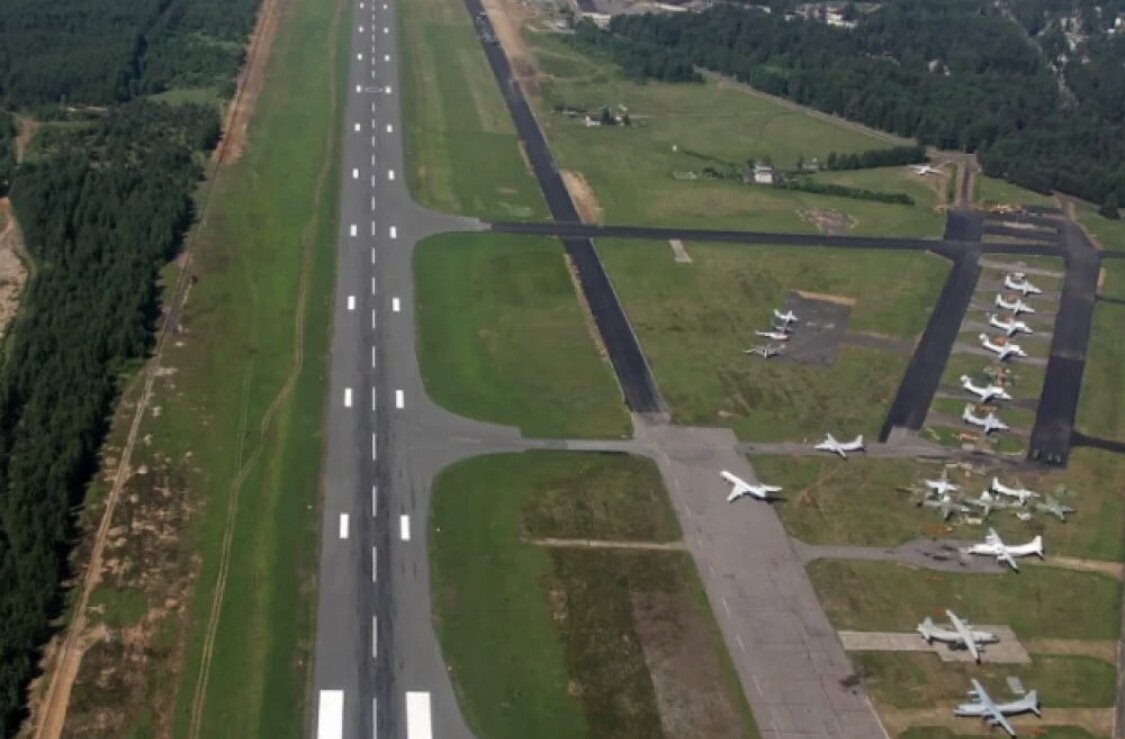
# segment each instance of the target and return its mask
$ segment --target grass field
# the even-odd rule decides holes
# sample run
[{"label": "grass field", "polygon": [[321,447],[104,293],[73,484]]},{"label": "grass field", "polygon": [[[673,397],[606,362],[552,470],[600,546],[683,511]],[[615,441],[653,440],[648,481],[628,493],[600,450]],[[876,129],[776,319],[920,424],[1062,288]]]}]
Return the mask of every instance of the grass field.
[{"label": "grass field", "polygon": [[977,187],[976,201],[984,206],[1001,204],[1012,205],[1024,205],[1058,207],[1057,203],[1053,197],[1021,188],[1004,180],[989,177],[979,173],[976,178]]},{"label": "grass field", "polygon": [[[777,167],[793,168],[798,157],[825,159],[830,152],[847,153],[888,146],[882,139],[787,108],[766,99],[713,83],[698,85],[651,82],[639,85],[618,74],[610,62],[583,55],[552,34],[527,32],[525,36],[535,53],[541,72],[531,98],[560,168],[583,174],[609,222],[748,228],[791,231],[813,231],[814,227],[799,217],[798,210],[835,209],[854,219],[854,232],[905,235],[938,235],[943,221],[932,209],[938,198],[934,190],[903,178],[903,171],[832,174],[824,177],[861,182],[875,190],[908,192],[918,199],[914,207],[799,193],[722,181],[676,179],[675,172],[699,172],[716,161],[742,164],[750,160],[770,159]],[[598,111],[604,106],[626,106],[633,122],[630,126],[587,128],[579,121],[551,110],[562,105]]]},{"label": "grass field", "polygon": [[422,204],[443,211],[500,219],[544,218],[547,214],[536,184],[522,157],[519,142],[470,20],[461,0],[411,0],[396,5],[399,21],[405,134],[408,180],[413,195]]},{"label": "grass field", "polygon": [[556,240],[479,234],[451,234],[431,238],[418,246],[414,259],[418,324],[418,355],[428,393],[433,399],[453,411],[476,418],[518,426],[527,435],[565,437],[614,437],[630,435],[630,426],[611,367],[597,352],[569,275],[561,246]]},{"label": "grass field", "polygon": [[[111,544],[108,583],[93,596],[106,621],[129,626],[127,637],[102,641],[85,655],[73,697],[79,707],[90,694],[111,714],[103,725],[85,724],[80,736],[213,738],[305,736],[317,536],[321,434],[332,296],[342,75],[347,57],[346,3],[294,0],[280,21],[266,78],[241,159],[216,174],[203,225],[191,235],[193,280],[180,331],[166,347],[117,517],[132,530],[122,544]],[[133,388],[114,419],[118,431],[132,416]],[[171,266],[162,272],[166,283],[176,275]]]},{"label": "grass field", "polygon": [[[543,452],[474,458],[445,470],[437,481],[430,519],[430,551],[436,627],[465,717],[476,734],[494,739],[534,737],[645,737],[661,735],[663,722],[680,722],[676,737],[758,736],[688,555],[674,550],[547,548],[533,542],[543,537],[662,542],[676,541],[680,532],[654,464],[630,456]],[[666,708],[684,700],[673,716]]]},{"label": "grass field", "polygon": [[780,306],[791,288],[854,299],[848,329],[911,339],[922,329],[948,267],[943,259],[924,254],[699,244],[687,244],[692,264],[675,263],[670,248],[660,242],[601,241],[598,249],[677,423],[732,426],[741,437],[762,440],[819,435],[829,426],[847,434],[876,432],[908,360],[909,354],[843,345],[834,366],[816,367],[746,356],[742,351],[762,341],[752,333],[769,325],[771,307]]},{"label": "grass field", "polygon": [[1097,574],[1074,572],[1042,567],[1024,568],[1019,576],[1008,573],[992,575],[936,572],[893,563],[820,560],[808,566],[810,578],[833,626],[839,629],[910,631],[928,615],[940,621],[946,607],[978,624],[1008,624],[1021,639],[1035,638],[1117,640],[1122,587],[1119,582]]},{"label": "grass field", "polygon": [[[997,735],[986,728],[977,733],[964,733],[970,730],[971,723],[967,721],[965,731],[953,732],[943,727],[924,727],[912,728],[898,735],[898,739],[991,739]],[[1039,739],[1097,739],[1094,735],[1081,728],[1060,726],[1044,726],[1037,728],[1035,736]]]}]

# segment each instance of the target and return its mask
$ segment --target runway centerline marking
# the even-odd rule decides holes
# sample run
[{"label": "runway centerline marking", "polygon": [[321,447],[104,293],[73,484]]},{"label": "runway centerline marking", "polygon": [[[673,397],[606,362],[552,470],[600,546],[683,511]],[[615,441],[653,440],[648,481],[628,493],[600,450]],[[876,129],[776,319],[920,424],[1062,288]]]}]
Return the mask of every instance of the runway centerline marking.
[{"label": "runway centerline marking", "polygon": [[376,660],[378,655],[377,622],[377,616],[372,616],[371,645],[372,643],[372,658]]},{"label": "runway centerline marking", "polygon": [[341,513],[339,519],[339,537],[342,541],[348,539],[349,531],[349,515],[345,513]]},{"label": "runway centerline marking", "polygon": [[376,264],[376,248],[371,246],[370,253],[370,260],[372,265]]},{"label": "runway centerline marking", "polygon": [[374,295],[376,294],[376,277],[372,276],[371,279],[371,294]]},{"label": "runway centerline marking", "polygon": [[407,691],[406,696],[407,730],[407,739],[433,739],[432,728],[430,693],[418,691]]},{"label": "runway centerline marking", "polygon": [[410,541],[411,536],[410,527],[410,517],[406,514],[402,514],[400,517],[400,537],[402,541],[406,542]]},{"label": "runway centerline marking", "polygon": [[376,366],[376,347],[372,345],[371,350],[371,367],[374,369]]},{"label": "runway centerline marking", "polygon": [[352,390],[349,386],[349,388],[345,388],[344,395],[344,403],[345,407],[352,407]]},{"label": "runway centerline marking", "polygon": [[371,328],[374,330],[377,326],[377,314],[375,309],[372,309],[371,314]]},{"label": "runway centerline marking", "polygon": [[370,204],[370,208],[372,212],[374,212],[376,208],[376,200],[374,195],[371,196]]},{"label": "runway centerline marking", "polygon": [[400,300],[397,296],[392,299],[392,311],[396,313],[400,311]]},{"label": "runway centerline marking", "polygon": [[356,237],[358,232],[356,224],[351,224],[350,227],[350,236],[352,237]]},{"label": "runway centerline marking", "polygon": [[[372,433],[372,459],[373,461],[377,460],[377,435],[374,433]],[[372,399],[372,411],[376,410],[376,398],[373,394]]]},{"label": "runway centerline marking", "polygon": [[355,295],[349,295],[347,299],[347,308],[350,312],[355,310]]},{"label": "runway centerline marking", "polygon": [[343,728],[344,690],[320,690],[319,695],[317,731],[316,739],[343,739]]},{"label": "runway centerline marking", "polygon": [[377,553],[377,547],[373,546],[371,551],[372,563],[372,582],[377,582],[377,564],[378,560]]},{"label": "runway centerline marking", "polygon": [[358,31],[359,33],[363,33],[364,32],[364,28],[362,25],[358,27]]},{"label": "runway centerline marking", "polygon": [[396,390],[395,393],[396,404],[396,408],[403,409],[405,404],[404,399],[404,394],[403,390]]},{"label": "runway centerline marking", "polygon": [[371,492],[371,514],[373,518],[377,517],[377,485],[372,485]]}]

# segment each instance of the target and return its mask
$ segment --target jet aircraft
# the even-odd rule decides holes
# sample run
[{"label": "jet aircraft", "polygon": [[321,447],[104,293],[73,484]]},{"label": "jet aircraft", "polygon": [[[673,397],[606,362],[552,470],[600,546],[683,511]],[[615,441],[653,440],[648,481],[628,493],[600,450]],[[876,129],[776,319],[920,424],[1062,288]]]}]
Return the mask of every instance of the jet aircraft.
[{"label": "jet aircraft", "polygon": [[974,414],[971,405],[966,405],[962,415],[962,420],[972,425],[982,428],[985,435],[990,434],[995,431],[1004,431],[1009,429],[1009,426],[1000,420],[993,411],[984,417],[978,416]]},{"label": "jet aircraft", "polygon": [[1001,483],[997,477],[993,477],[991,482],[990,489],[998,494],[1016,499],[1021,505],[1025,505],[1030,499],[1040,497],[1039,493],[1023,487],[1010,487]]},{"label": "jet aircraft", "polygon": [[1027,280],[1025,274],[1021,272],[1016,272],[1005,275],[1003,283],[1006,288],[1020,293],[1025,296],[1032,294],[1040,294],[1042,290]]},{"label": "jet aircraft", "polygon": [[783,313],[776,308],[773,308],[773,315],[776,320],[787,326],[789,324],[798,322],[798,317],[790,310]]},{"label": "jet aircraft", "polygon": [[938,497],[928,496],[921,499],[918,504],[924,507],[936,510],[941,514],[943,521],[948,521],[954,514],[965,515],[971,514],[971,509],[967,506],[959,502],[947,493]]},{"label": "jet aircraft", "polygon": [[990,314],[988,322],[990,326],[1000,329],[1005,332],[1006,336],[1010,337],[1018,333],[1032,334],[1035,332],[1023,321],[1012,318],[1002,319],[994,314]]},{"label": "jet aircraft", "polygon": [[1017,298],[1013,301],[1006,299],[1003,294],[997,294],[994,302],[996,306],[1002,309],[1010,311],[1017,316],[1022,313],[1034,314],[1036,310],[1022,301],[1022,299]]},{"label": "jet aircraft", "polygon": [[914,173],[923,176],[931,174],[941,174],[942,170],[938,167],[934,167],[928,164],[923,164],[921,165],[910,165],[910,167]]},{"label": "jet aircraft", "polygon": [[941,496],[960,490],[960,486],[956,484],[949,482],[947,478],[943,475],[942,479],[936,480],[924,479],[923,483],[927,489],[931,491],[935,494]]},{"label": "jet aircraft", "polygon": [[845,442],[839,442],[833,435],[829,433],[824,440],[815,445],[816,450],[837,454],[842,458],[847,458],[847,453],[866,451],[863,437],[861,434],[851,441]]},{"label": "jet aircraft", "polygon": [[1027,353],[1017,344],[1010,342],[1001,344],[995,343],[986,333],[980,333],[979,339],[983,348],[998,355],[1001,362],[1011,357],[1028,357]]},{"label": "jet aircraft", "polygon": [[1006,545],[993,528],[989,528],[983,543],[973,544],[965,550],[968,554],[996,557],[998,563],[1008,565],[1014,572],[1019,570],[1016,558],[1034,554],[1041,559],[1045,559],[1042,536],[1038,535],[1031,541],[1022,545]]},{"label": "jet aircraft", "polygon": [[960,618],[948,608],[945,612],[950,621],[950,627],[946,628],[935,624],[931,618],[927,617],[917,628],[918,633],[930,644],[936,641],[947,643],[956,648],[965,648],[976,662],[980,663],[981,659],[980,646],[998,642],[998,637],[994,634],[989,632],[973,630],[968,621]]},{"label": "jet aircraft", "polygon": [[732,489],[727,498],[727,502],[732,502],[747,495],[767,502],[774,499],[774,494],[781,491],[783,487],[762,484],[754,485],[749,483],[728,471],[722,470],[720,476],[731,485]]},{"label": "jet aircraft", "polygon": [[981,386],[976,386],[968,375],[962,375],[960,378],[962,388],[978,397],[983,404],[993,400],[1011,400],[1011,397],[1001,385],[992,384]]},{"label": "jet aircraft", "polygon": [[1044,502],[1033,502],[1032,506],[1036,512],[1048,514],[1056,516],[1059,520],[1065,523],[1068,515],[1076,512],[1074,508],[1068,506],[1061,503],[1052,497],[1048,496]]},{"label": "jet aircraft", "polygon": [[972,679],[972,689],[968,692],[971,702],[959,705],[953,709],[954,715],[960,717],[978,717],[991,726],[1002,728],[1010,737],[1016,737],[1016,732],[1008,721],[1007,716],[1029,713],[1033,713],[1037,716],[1041,715],[1036,691],[1032,690],[1022,697],[1005,703],[996,703],[988,694],[978,680]]}]

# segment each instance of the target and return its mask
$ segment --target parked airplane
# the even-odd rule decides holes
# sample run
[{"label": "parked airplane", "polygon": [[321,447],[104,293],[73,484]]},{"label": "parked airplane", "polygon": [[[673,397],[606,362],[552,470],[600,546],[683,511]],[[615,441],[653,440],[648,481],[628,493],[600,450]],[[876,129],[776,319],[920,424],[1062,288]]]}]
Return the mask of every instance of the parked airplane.
[{"label": "parked airplane", "polygon": [[990,492],[986,490],[978,497],[964,496],[961,501],[966,505],[979,510],[981,517],[987,517],[993,510],[1016,507],[1020,504],[1014,502],[1010,502],[994,497]]},{"label": "parked airplane", "polygon": [[981,417],[974,414],[971,405],[966,405],[962,415],[962,420],[971,425],[977,426],[982,428],[985,436],[995,431],[1001,431],[1008,430],[1009,426],[1000,420],[995,413],[991,412],[985,417]]},{"label": "parked airplane", "polygon": [[934,167],[927,164],[923,164],[921,165],[910,165],[910,167],[913,171],[916,174],[925,176],[931,174],[942,174],[940,167]]},{"label": "parked airplane", "polygon": [[1033,334],[1034,332],[1025,322],[1013,318],[1003,319],[994,314],[990,314],[988,322],[991,326],[1002,330],[1009,337],[1019,333]]},{"label": "parked airplane", "polygon": [[756,346],[743,352],[747,354],[754,354],[762,357],[766,359],[779,355],[783,353],[783,347],[772,344],[765,344]]},{"label": "parked airplane", "polygon": [[1011,342],[1007,342],[1002,344],[995,343],[987,334],[981,333],[978,337],[983,348],[997,354],[1001,362],[1011,357],[1028,357],[1027,353],[1017,344]]},{"label": "parked airplane", "polygon": [[1016,737],[1016,733],[1006,717],[1030,712],[1037,716],[1041,716],[1036,689],[1031,691],[1021,698],[1005,703],[996,703],[976,679],[972,679],[972,689],[967,693],[972,702],[959,705],[953,709],[954,715],[960,717],[979,717],[986,723],[993,727],[1000,727],[1012,737]]},{"label": "parked airplane", "polygon": [[1042,290],[1027,280],[1025,274],[1021,272],[1014,272],[1005,276],[1003,284],[1006,288],[1020,293],[1024,296],[1031,294],[1040,294]]},{"label": "parked airplane", "polygon": [[774,499],[774,494],[781,491],[781,487],[762,484],[754,485],[749,483],[726,470],[722,470],[719,475],[733,487],[727,498],[727,502],[731,502],[748,495],[767,502]]},{"label": "parked airplane", "polygon": [[815,445],[815,450],[824,451],[836,454],[846,459],[848,452],[857,452],[866,451],[863,436],[859,435],[854,439],[848,442],[840,442],[833,437],[830,433],[826,435],[825,440]]},{"label": "parked airplane", "polygon": [[978,397],[983,404],[993,400],[1011,400],[1011,397],[1002,386],[993,384],[982,386],[976,386],[968,375],[962,375],[960,379],[962,388]]},{"label": "parked airplane", "polygon": [[1018,298],[1013,301],[1009,301],[1001,294],[997,294],[994,302],[996,306],[1002,309],[1010,311],[1016,315],[1023,313],[1033,314],[1036,312],[1034,308],[1023,302],[1023,300]]},{"label": "parked airplane", "polygon": [[1033,508],[1036,512],[1048,514],[1056,516],[1059,520],[1065,523],[1067,515],[1076,512],[1074,508],[1062,504],[1053,497],[1048,496],[1044,502],[1033,502]]},{"label": "parked airplane", "polygon": [[776,341],[788,341],[789,337],[788,333],[782,330],[774,329],[767,331],[755,331],[755,335],[770,339]]},{"label": "parked airplane", "polygon": [[784,313],[775,308],[773,311],[774,318],[778,321],[782,322],[785,325],[792,323],[798,322],[798,317],[790,309]]},{"label": "parked airplane", "polygon": [[990,487],[990,489],[998,494],[1010,497],[1016,499],[1021,505],[1025,505],[1030,499],[1040,497],[1039,493],[1023,487],[1008,487],[1001,483],[997,477],[993,477]]},{"label": "parked airplane", "polygon": [[960,486],[956,484],[949,482],[947,478],[943,475],[942,479],[936,480],[924,479],[923,483],[930,491],[939,496],[943,496],[949,493],[960,490]]},{"label": "parked airplane", "polygon": [[939,497],[925,497],[919,501],[919,505],[939,511],[943,521],[946,521],[955,514],[966,515],[972,512],[969,507],[959,502],[947,493]]},{"label": "parked airplane", "polygon": [[1005,564],[1015,571],[1019,570],[1016,558],[1034,554],[1041,559],[1045,559],[1042,536],[1038,535],[1031,541],[1022,545],[1005,545],[994,529],[990,528],[987,533],[983,543],[973,544],[965,551],[970,555],[994,556],[1000,564]]},{"label": "parked airplane", "polygon": [[950,621],[950,629],[935,625],[931,617],[926,617],[922,623],[918,625],[917,630],[929,644],[937,641],[950,644],[954,648],[965,648],[978,664],[981,660],[980,646],[998,642],[999,638],[993,633],[973,630],[969,622],[958,617],[949,608],[945,612]]}]

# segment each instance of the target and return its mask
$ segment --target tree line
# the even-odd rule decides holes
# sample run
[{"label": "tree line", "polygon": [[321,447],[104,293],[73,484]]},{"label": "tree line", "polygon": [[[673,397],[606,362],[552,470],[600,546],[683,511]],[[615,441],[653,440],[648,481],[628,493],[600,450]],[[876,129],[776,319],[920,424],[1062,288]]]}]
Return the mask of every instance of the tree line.
[{"label": "tree line", "polygon": [[[0,354],[0,737],[13,736],[25,714],[25,690],[62,606],[62,585],[74,536],[74,513],[97,466],[99,452],[122,378],[150,352],[158,310],[157,271],[176,253],[193,218],[193,193],[202,176],[205,157],[219,136],[219,111],[215,105],[169,104],[146,97],[169,89],[201,86],[228,89],[237,71],[258,0],[6,0],[0,7],[0,184],[8,191],[34,266]],[[43,124],[33,142],[36,155],[16,167],[11,155],[11,112],[17,110],[66,125]]]},{"label": "tree line", "polygon": [[696,82],[699,67],[731,76],[769,93],[940,148],[978,152],[985,172],[1044,193],[1056,188],[1100,204],[1125,192],[1125,77],[1119,73],[1125,60],[1125,37],[1092,36],[1068,62],[1051,59],[1040,42],[1000,7],[984,0],[895,0],[859,17],[856,27],[850,30],[745,6],[721,4],[701,13],[616,16],[604,31],[584,21],[576,29],[574,44],[612,57],[631,77]]}]

